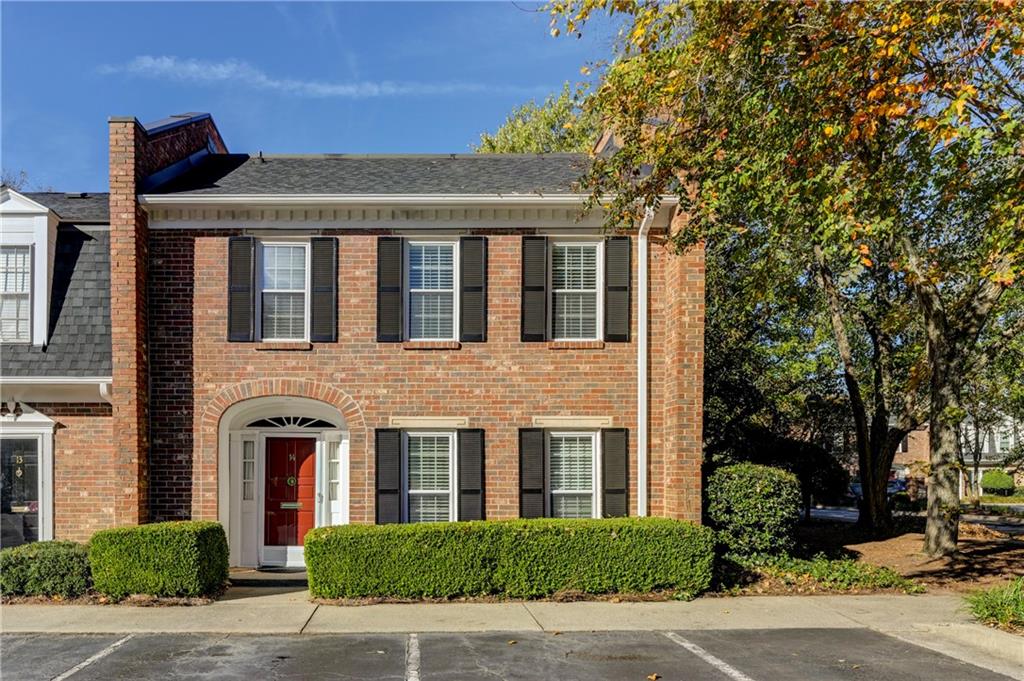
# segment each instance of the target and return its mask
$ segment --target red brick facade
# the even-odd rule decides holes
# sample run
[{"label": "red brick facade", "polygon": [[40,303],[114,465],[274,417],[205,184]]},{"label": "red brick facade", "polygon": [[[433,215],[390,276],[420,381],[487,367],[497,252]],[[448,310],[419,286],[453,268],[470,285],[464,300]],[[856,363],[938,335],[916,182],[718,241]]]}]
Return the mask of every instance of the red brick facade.
[{"label": "red brick facade", "polygon": [[[518,429],[531,427],[537,416],[611,417],[613,426],[629,429],[629,512],[637,513],[637,249],[633,236],[631,341],[553,343],[520,341],[520,284],[521,236],[535,230],[470,230],[488,238],[487,342],[475,343],[377,343],[376,338],[376,238],[389,230],[320,230],[320,234],[338,236],[338,341],[330,343],[276,344],[227,342],[227,240],[247,226],[226,221],[215,229],[150,229],[147,213],[137,199],[146,178],[205,148],[226,151],[212,120],[206,117],[150,135],[133,119],[110,119],[110,189],[113,382],[113,408],[62,405],[50,414],[62,425],[56,436],[55,536],[82,539],[101,526],[186,518],[219,519],[225,510],[217,507],[220,417],[234,404],[259,396],[302,396],[331,404],[343,414],[349,434],[351,522],[374,521],[373,432],[394,417],[468,417],[470,427],[485,429],[486,518],[509,518],[519,515]],[[704,307],[704,252],[699,246],[679,256],[655,233],[651,235],[649,278],[648,512],[699,521]],[[76,456],[90,465],[70,467]]]},{"label": "red brick facade", "polygon": [[[153,519],[217,518],[218,423],[226,408],[245,398],[269,395],[304,396],[334,404],[345,416],[350,434],[352,521],[371,522],[374,514],[372,433],[395,416],[461,416],[486,432],[486,515],[495,519],[518,515],[518,429],[531,426],[534,415],[612,416],[614,425],[631,431],[630,509],[635,509],[636,355],[636,343],[525,343],[520,341],[520,234],[488,233],[488,342],[481,343],[411,344],[375,342],[377,232],[339,232],[339,341],[301,345],[299,350],[276,350],[261,343],[233,343],[226,341],[227,242],[237,230],[158,230],[150,233],[150,326]],[[650,344],[651,351],[650,511],[655,514],[699,520],[703,281],[703,253],[698,249],[679,257],[654,244],[651,260]]]}]

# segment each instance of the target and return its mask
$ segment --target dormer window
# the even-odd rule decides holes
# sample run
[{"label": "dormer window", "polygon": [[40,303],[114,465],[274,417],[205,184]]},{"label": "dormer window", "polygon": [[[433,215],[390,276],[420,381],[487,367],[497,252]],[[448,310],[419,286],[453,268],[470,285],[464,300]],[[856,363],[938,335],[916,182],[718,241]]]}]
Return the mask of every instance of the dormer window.
[{"label": "dormer window", "polygon": [[32,246],[22,245],[15,246],[5,245],[0,247],[0,342],[31,343],[31,308]]}]

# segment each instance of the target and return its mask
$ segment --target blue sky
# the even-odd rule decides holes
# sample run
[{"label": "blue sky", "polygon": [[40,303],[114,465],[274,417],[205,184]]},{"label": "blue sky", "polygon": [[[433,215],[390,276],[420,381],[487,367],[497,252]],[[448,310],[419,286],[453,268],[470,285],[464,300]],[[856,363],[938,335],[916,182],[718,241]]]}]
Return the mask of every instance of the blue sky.
[{"label": "blue sky", "polygon": [[482,130],[494,130],[515,105],[559,89],[564,81],[580,81],[580,66],[608,55],[611,31],[605,26],[580,39],[550,37],[547,14],[522,10],[538,7],[527,3],[42,3],[2,2],[2,82],[0,86],[0,159],[5,170],[27,172],[30,185],[66,191],[102,191],[107,185],[106,120],[110,115],[133,115],[144,122],[187,111],[211,112],[231,151],[278,153],[387,153],[466,152]]}]

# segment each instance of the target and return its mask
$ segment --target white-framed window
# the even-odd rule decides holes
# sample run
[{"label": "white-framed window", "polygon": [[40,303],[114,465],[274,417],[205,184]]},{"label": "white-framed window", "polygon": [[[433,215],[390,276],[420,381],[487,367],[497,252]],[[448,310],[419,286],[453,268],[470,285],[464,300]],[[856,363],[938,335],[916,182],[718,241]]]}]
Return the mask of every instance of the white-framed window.
[{"label": "white-framed window", "polygon": [[254,440],[248,439],[242,441],[242,497],[243,501],[253,501],[255,497],[256,461],[255,455],[256,443]]},{"label": "white-framed window", "polygon": [[407,298],[405,302],[407,338],[411,340],[457,340],[458,320],[458,240],[443,241],[405,240],[405,269]]},{"label": "white-framed window", "polygon": [[28,245],[2,245],[0,249],[0,342],[31,342],[31,311],[32,247]]},{"label": "white-framed window", "polygon": [[602,303],[603,241],[556,240],[551,243],[549,260],[549,311],[550,337],[554,340],[600,340],[602,336],[603,307]]},{"label": "white-framed window", "polygon": [[600,496],[597,492],[600,488],[600,468],[599,433],[595,431],[546,431],[546,439],[548,489],[546,503],[548,517],[563,518],[600,518]]},{"label": "white-framed window", "polygon": [[404,519],[409,522],[457,521],[457,496],[455,492],[455,433],[432,431],[407,431],[402,434],[405,463],[405,490]]},{"label": "white-framed window", "polygon": [[997,427],[997,449],[998,453],[1009,453],[1013,447],[1014,434],[1012,424],[1008,422]]},{"label": "white-framed window", "polygon": [[298,241],[274,242],[260,242],[259,255],[259,291],[258,301],[261,339],[267,341],[296,341],[309,340],[309,289],[310,283],[309,242]]}]

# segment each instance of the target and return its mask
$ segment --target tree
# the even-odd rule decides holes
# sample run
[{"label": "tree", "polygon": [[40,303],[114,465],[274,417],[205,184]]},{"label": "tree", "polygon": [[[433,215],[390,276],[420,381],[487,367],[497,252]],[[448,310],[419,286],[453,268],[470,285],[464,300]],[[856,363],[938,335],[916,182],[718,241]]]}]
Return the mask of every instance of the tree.
[{"label": "tree", "polygon": [[[625,19],[615,59],[599,72],[601,82],[590,104],[617,131],[618,153],[595,161],[587,179],[593,201],[606,205],[610,224],[631,224],[666,192],[676,194],[688,219],[673,235],[681,247],[731,231],[752,234],[806,264],[803,281],[816,283],[826,303],[850,401],[861,475],[874,500],[861,509],[883,524],[888,514],[875,506],[897,444],[923,415],[930,425],[930,468],[925,552],[936,557],[955,552],[959,517],[957,438],[964,378],[979,359],[978,337],[994,319],[1014,317],[1005,294],[1024,268],[1024,88],[1024,16],[1011,1],[906,3],[872,2],[825,3],[725,2],[654,3],[632,0],[558,0],[551,7],[555,32],[579,33],[595,11],[608,11]],[[1018,334],[1024,327],[1016,322],[1004,331]],[[916,402],[923,395],[924,414]]]},{"label": "tree", "polygon": [[569,83],[565,83],[559,95],[551,95],[540,105],[531,100],[513,111],[499,129],[493,134],[485,132],[481,134],[480,144],[473,149],[478,153],[530,153],[587,152],[592,149],[601,131],[598,119],[592,111],[581,109],[577,93],[572,92]]},{"label": "tree", "polygon": [[0,173],[0,185],[8,187],[17,191],[20,191],[26,188],[28,184],[28,177],[26,172],[22,170],[16,172],[8,169],[3,169]]}]

